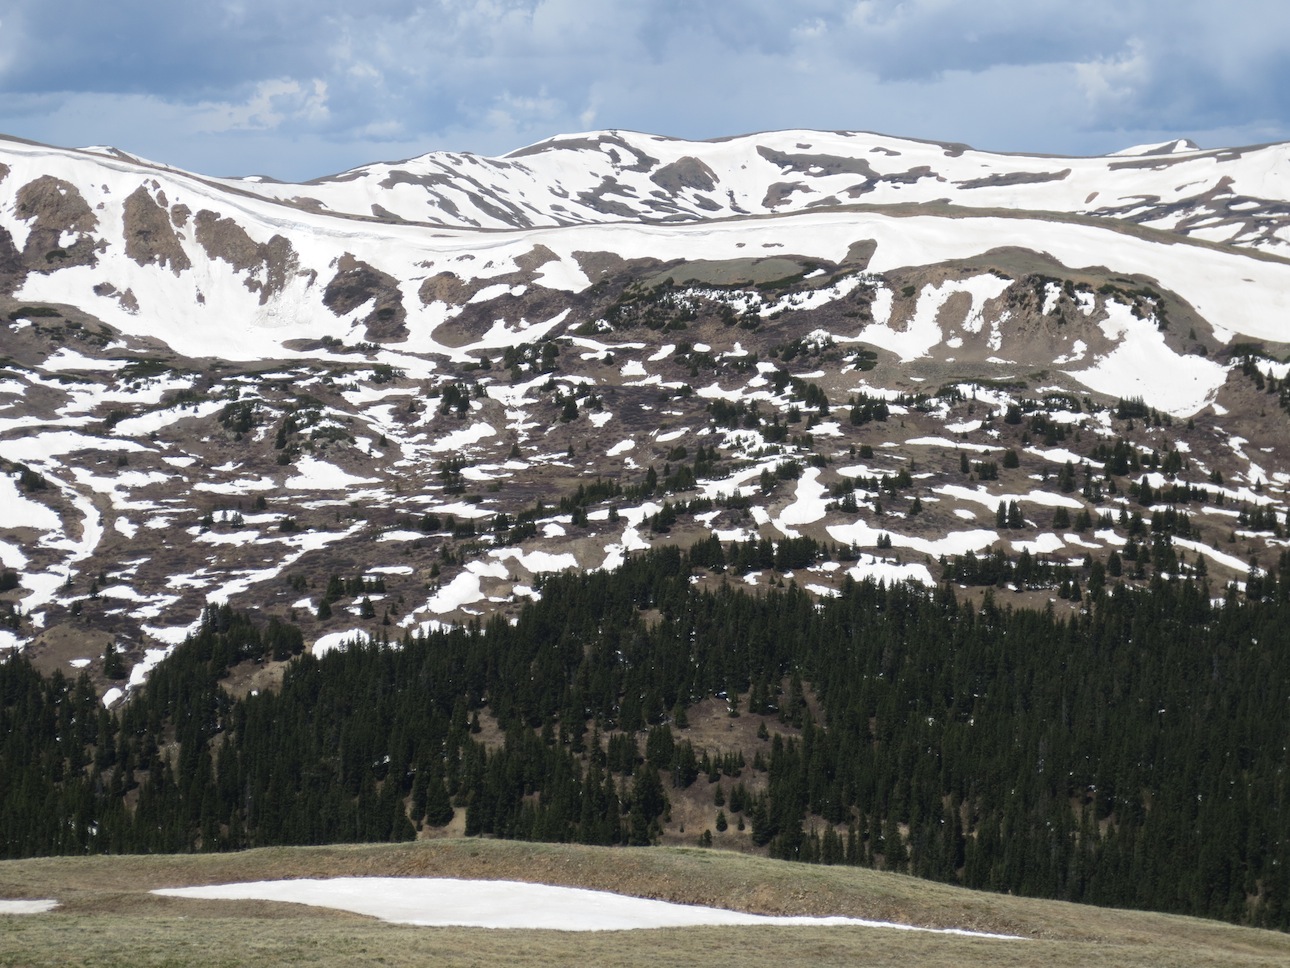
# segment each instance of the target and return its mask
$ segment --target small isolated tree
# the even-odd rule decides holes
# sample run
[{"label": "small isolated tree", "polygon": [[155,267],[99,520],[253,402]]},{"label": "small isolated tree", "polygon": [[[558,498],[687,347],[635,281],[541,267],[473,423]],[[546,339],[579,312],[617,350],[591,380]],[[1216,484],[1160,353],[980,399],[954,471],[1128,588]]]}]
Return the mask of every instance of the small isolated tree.
[{"label": "small isolated tree", "polygon": [[1007,513],[1007,527],[1011,529],[1022,529],[1025,525],[1024,519],[1018,502],[1014,501],[1009,503]]},{"label": "small isolated tree", "polygon": [[454,810],[451,804],[443,779],[439,776],[432,776],[427,784],[426,795],[425,823],[432,827],[442,827],[448,824],[454,818]]},{"label": "small isolated tree", "polygon": [[104,664],[104,677],[110,680],[118,681],[126,677],[126,671],[124,661],[113,642],[109,642],[105,649],[103,658]]}]

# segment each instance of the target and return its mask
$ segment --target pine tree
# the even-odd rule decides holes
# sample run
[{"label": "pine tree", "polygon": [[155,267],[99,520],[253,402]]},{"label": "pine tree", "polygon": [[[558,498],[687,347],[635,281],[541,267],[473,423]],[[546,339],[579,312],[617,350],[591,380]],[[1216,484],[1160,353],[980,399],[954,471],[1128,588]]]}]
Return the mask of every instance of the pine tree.
[{"label": "pine tree", "polygon": [[116,647],[114,642],[109,642],[105,648],[103,660],[103,671],[104,677],[110,680],[117,681],[124,679],[127,673],[123,659]]}]

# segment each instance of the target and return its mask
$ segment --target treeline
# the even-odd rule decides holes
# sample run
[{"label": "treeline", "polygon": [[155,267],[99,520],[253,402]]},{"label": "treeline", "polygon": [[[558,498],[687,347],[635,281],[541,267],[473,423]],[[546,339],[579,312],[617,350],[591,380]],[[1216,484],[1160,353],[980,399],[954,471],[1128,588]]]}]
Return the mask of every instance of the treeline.
[{"label": "treeline", "polygon": [[[1154,579],[1146,589],[1111,588],[1068,616],[959,602],[951,590],[846,581],[839,597],[817,601],[794,585],[755,596],[721,579],[694,584],[691,574],[735,558],[741,568],[778,558],[779,550],[751,542],[728,550],[709,540],[686,552],[666,547],[630,559],[617,572],[550,576],[513,625],[504,620],[303,656],[298,631],[279,622],[263,628],[227,608],[208,609],[201,629],[154,670],[147,686],[118,712],[102,709],[87,678],[40,677],[20,654],[0,664],[0,853],[8,857],[55,853],[217,850],[263,845],[404,839],[463,812],[467,834],[606,844],[647,844],[658,838],[678,789],[714,785],[719,823],[751,827],[751,840],[779,858],[868,865],[998,891],[1209,916],[1290,929],[1290,573],[1269,574],[1251,598],[1215,605],[1203,583]],[[764,716],[757,753],[696,749],[686,734],[687,709],[713,695],[725,698],[731,714]],[[234,698],[222,683],[234,663],[292,655],[279,690]],[[803,562],[823,550],[803,545],[792,556]],[[489,744],[482,741],[481,714],[491,715]]]}]

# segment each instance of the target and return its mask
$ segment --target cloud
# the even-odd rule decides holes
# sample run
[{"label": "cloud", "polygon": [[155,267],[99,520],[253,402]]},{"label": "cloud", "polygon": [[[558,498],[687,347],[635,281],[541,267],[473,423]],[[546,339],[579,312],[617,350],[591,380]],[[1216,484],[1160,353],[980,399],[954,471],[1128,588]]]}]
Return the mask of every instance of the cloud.
[{"label": "cloud", "polygon": [[1236,140],[1284,137],[1290,127],[1290,6],[1279,0],[1232,0],[1222,5],[1196,0],[1088,0],[1080,6],[1054,0],[709,0],[370,0],[211,0],[198,6],[102,0],[11,0],[0,24],[0,131],[58,143],[110,142],[189,167],[198,149],[233,168],[301,179],[341,167],[438,148],[500,153],[553,134],[603,125],[689,137],[714,137],[776,127],[858,128],[968,143],[1001,150],[1096,153],[1141,140],[1217,132]]},{"label": "cloud", "polygon": [[199,132],[221,132],[241,130],[275,130],[291,119],[311,124],[325,122],[329,117],[326,82],[316,78],[308,85],[289,79],[275,79],[257,83],[249,97],[241,103],[207,102],[196,105],[193,110],[193,129]]}]

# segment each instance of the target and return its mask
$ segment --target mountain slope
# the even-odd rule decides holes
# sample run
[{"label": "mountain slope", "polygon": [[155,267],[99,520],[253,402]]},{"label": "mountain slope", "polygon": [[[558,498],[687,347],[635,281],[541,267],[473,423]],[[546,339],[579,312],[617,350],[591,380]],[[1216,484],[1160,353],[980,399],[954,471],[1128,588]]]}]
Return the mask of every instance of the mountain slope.
[{"label": "mountain slope", "polygon": [[[1133,511],[1182,500],[1197,523],[1176,545],[1228,579],[1275,565],[1290,480],[1281,453],[1290,262],[1280,256],[1285,146],[1202,152],[1177,143],[1096,159],[1026,158],[863,134],[790,131],[697,143],[612,131],[552,139],[496,159],[436,154],[299,185],[204,178],[101,148],[71,151],[9,140],[0,149],[0,316],[6,323],[0,409],[0,453],[9,471],[0,553],[13,578],[10,643],[36,642],[55,662],[101,660],[109,639],[144,676],[147,651],[182,637],[207,601],[228,600],[298,617],[318,613],[322,598],[292,575],[384,571],[395,623],[419,627],[520,600],[542,571],[609,566],[653,540],[649,526],[667,494],[715,502],[684,522],[686,537],[808,536],[852,546],[872,559],[850,571],[938,580],[925,558],[996,548],[1089,565],[1126,545]],[[551,506],[599,479],[614,484],[578,514]],[[1103,539],[1061,524],[1054,508],[1098,519]],[[86,624],[103,637],[91,650],[55,643]],[[1021,535],[991,519],[1012,503],[1021,508]],[[892,503],[876,485],[904,470],[909,480]],[[347,629],[337,614],[308,631],[320,641]],[[774,477],[780,465],[806,466],[799,479]],[[902,504],[933,504],[920,518]]]}]

